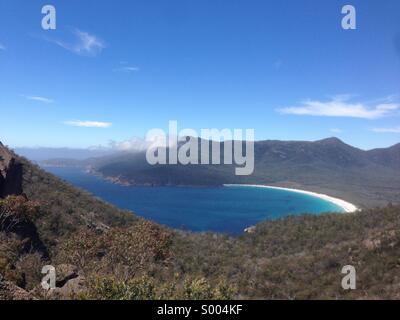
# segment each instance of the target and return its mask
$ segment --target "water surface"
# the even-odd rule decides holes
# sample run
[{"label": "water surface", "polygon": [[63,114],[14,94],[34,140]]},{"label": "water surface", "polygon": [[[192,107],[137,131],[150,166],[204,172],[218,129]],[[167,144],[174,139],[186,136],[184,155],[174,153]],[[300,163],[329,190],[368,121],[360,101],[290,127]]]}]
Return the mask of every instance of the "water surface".
[{"label": "water surface", "polygon": [[121,208],[131,210],[143,217],[171,227],[195,231],[211,231],[235,234],[241,233],[247,227],[254,225],[263,220],[274,219],[289,215],[296,215],[304,213],[319,214],[326,212],[343,212],[343,209],[328,201],[308,195],[282,190],[248,187],[244,186],[195,188],[191,187],[143,187],[133,186],[127,187],[111,183],[99,177],[87,173],[79,168],[61,168],[47,167],[46,170],[58,176],[76,186],[86,190],[108,202]]}]

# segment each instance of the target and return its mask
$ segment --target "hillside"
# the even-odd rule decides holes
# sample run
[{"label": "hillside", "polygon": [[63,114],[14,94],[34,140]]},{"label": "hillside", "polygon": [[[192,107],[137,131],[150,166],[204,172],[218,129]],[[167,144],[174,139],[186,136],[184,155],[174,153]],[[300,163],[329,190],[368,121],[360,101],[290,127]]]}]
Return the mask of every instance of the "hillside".
[{"label": "hillside", "polygon": [[[131,287],[133,291],[138,290],[139,298],[155,298],[154,286],[159,288],[159,297],[171,298],[173,293],[182,298],[191,296],[185,293],[184,288],[173,290],[171,286],[185,283],[185,289],[192,291],[201,290],[200,294],[223,298],[223,294],[218,291],[218,283],[213,287],[196,289],[197,283],[203,283],[202,280],[190,275],[182,275],[175,280],[168,271],[172,251],[171,244],[175,232],[136,217],[132,212],[123,211],[96,198],[84,191],[77,189],[45,171],[1,145],[0,150],[1,154],[0,165],[3,169],[2,176],[8,177],[13,169],[7,164],[12,163],[21,169],[21,175],[12,181],[5,179],[1,186],[8,190],[10,185],[19,185],[21,189],[15,193],[9,192],[0,198],[0,299],[58,299],[75,298],[86,299],[91,298],[114,299],[113,292],[106,292],[109,285],[118,287],[118,282],[125,288]],[[57,276],[57,288],[47,294],[40,288],[41,268],[51,263],[61,274]],[[166,273],[169,279],[164,283]]]},{"label": "hillside", "polygon": [[197,185],[218,186],[229,183],[244,183],[265,184],[301,188],[308,190],[327,194],[345,199],[362,207],[366,207],[386,205],[390,202],[398,203],[400,198],[400,145],[389,148],[366,151],[348,145],[336,138],[330,138],[313,142],[289,141],[259,141],[255,143],[255,170],[252,175],[239,177],[234,175],[234,166],[224,165],[211,165],[207,166],[197,165],[162,165],[150,166],[146,161],[144,153],[125,153],[83,161],[80,165],[89,166],[95,171],[118,182],[140,185]]},{"label": "hillside", "polygon": [[[254,233],[246,234],[236,238],[212,233],[193,233],[168,229],[135,217],[130,213],[119,210],[63,182],[2,147],[3,151],[23,167],[23,195],[0,198],[0,299],[51,299],[68,298],[91,299],[223,299],[231,298],[284,299],[399,299],[400,206],[390,206],[379,209],[372,209],[350,214],[306,215],[265,222],[256,226]],[[59,272],[57,278],[57,288],[45,294],[39,286],[41,266],[52,263]],[[350,264],[357,269],[357,291],[344,291],[341,287],[341,267]]]},{"label": "hillside", "polygon": [[[49,244],[53,244],[54,240],[68,236],[82,226],[98,229],[103,229],[112,226],[128,225],[138,219],[131,212],[123,211],[99,199],[95,198],[87,192],[78,189],[66,183],[60,179],[44,171],[37,166],[31,163],[26,159],[19,156],[0,144],[0,168],[4,168],[0,177],[0,190],[8,191],[0,195],[0,199],[8,195],[19,195],[23,193],[26,198],[34,200],[40,204],[40,216],[36,219],[36,224],[40,232],[43,239]],[[5,178],[2,181],[2,174]]]},{"label": "hillside", "polygon": [[[261,299],[400,299],[400,283],[399,268],[400,240],[399,225],[400,207],[387,207],[380,209],[373,209],[351,214],[341,215],[336,214],[316,216],[308,215],[297,217],[290,217],[276,221],[270,221],[259,224],[253,234],[247,234],[238,239],[209,234],[187,235],[183,234],[177,238],[176,268],[190,272],[199,272],[210,280],[224,274],[237,289],[239,297]],[[357,271],[357,290],[351,291],[342,290],[341,283],[343,276],[340,271],[344,265],[353,265]]]}]

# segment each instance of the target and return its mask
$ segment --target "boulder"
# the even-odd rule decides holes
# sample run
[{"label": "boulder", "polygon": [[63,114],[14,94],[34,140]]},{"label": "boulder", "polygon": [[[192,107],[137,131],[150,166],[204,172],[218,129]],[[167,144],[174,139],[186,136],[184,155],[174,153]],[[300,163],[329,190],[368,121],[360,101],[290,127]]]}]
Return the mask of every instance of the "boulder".
[{"label": "boulder", "polygon": [[52,289],[48,292],[48,297],[52,299],[64,300],[69,299],[73,299],[77,297],[81,293],[87,290],[86,284],[86,280],[84,276],[78,269],[76,266],[65,264],[56,266],[56,288]]}]

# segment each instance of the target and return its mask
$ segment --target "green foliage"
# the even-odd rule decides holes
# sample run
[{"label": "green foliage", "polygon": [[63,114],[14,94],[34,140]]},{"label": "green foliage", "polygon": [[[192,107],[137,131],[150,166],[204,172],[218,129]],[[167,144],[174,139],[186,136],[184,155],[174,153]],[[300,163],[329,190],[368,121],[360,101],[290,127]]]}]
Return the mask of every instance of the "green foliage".
[{"label": "green foliage", "polygon": [[192,280],[185,280],[183,288],[183,294],[182,298],[188,300],[225,300],[232,299],[235,295],[235,288],[228,285],[224,280],[218,283],[214,289],[205,278],[199,278]]},{"label": "green foliage", "polygon": [[21,196],[10,196],[0,201],[0,231],[10,231],[21,223],[28,221],[34,221],[37,217],[39,213],[39,204],[34,201],[28,201],[25,197]]},{"label": "green foliage", "polygon": [[83,294],[81,298],[90,299],[113,300],[152,300],[156,299],[154,280],[144,276],[142,277],[133,279],[129,281],[119,281],[113,278],[99,278],[94,280],[91,284],[87,293]]},{"label": "green foliage", "polygon": [[43,263],[42,254],[35,250],[33,241],[35,241],[34,237],[37,236],[35,228],[32,222],[36,220],[40,214],[40,209],[38,203],[34,201],[30,201],[23,196],[10,196],[4,199],[0,199],[0,272],[6,280],[11,281],[23,288],[31,289],[41,280],[40,271]]},{"label": "green foliage", "polygon": [[15,265],[22,254],[22,249],[23,245],[21,240],[20,240],[15,236],[8,234],[4,232],[0,232],[0,274],[4,276],[7,279],[16,283],[21,283],[21,278],[16,270]]},{"label": "green foliage", "polygon": [[122,277],[130,277],[144,270],[148,270],[152,268],[158,263],[165,263],[170,255],[170,249],[172,233],[165,229],[147,221],[141,220],[129,228],[113,228],[104,232],[97,232],[92,230],[84,229],[72,236],[61,245],[58,251],[57,260],[73,264],[86,271],[101,270],[102,274],[107,274],[111,273],[120,275]]},{"label": "green foliage", "polygon": [[120,281],[113,278],[97,278],[91,281],[88,291],[80,296],[81,299],[125,300],[163,300],[167,299],[190,300],[196,300],[200,299],[215,300],[231,299],[234,295],[234,289],[225,284],[221,283],[214,288],[208,283],[206,279],[202,278],[191,280],[184,280],[183,286],[180,282],[179,277],[175,277],[173,281],[166,283],[161,282],[155,278],[145,275],[131,279],[127,281]]},{"label": "green foliage", "polygon": [[[237,239],[209,234],[182,234],[174,240],[175,266],[189,274],[196,274],[205,278],[209,281],[223,275],[238,288],[239,297],[258,299],[349,299],[353,298],[372,299],[396,299],[400,296],[395,284],[399,281],[400,255],[400,207],[390,206],[385,208],[368,210],[352,214],[335,214],[316,216],[307,215],[266,222],[257,226],[255,234],[247,234]],[[341,268],[349,263],[357,268],[358,289],[354,291],[344,291],[341,287]]]}]

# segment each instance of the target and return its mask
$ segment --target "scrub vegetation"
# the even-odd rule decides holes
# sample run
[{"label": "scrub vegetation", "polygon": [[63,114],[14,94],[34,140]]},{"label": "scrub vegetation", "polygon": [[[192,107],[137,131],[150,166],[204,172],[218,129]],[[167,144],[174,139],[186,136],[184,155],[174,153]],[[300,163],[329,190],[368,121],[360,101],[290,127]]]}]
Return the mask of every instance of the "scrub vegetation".
[{"label": "scrub vegetation", "polygon": [[[23,167],[23,195],[10,195],[0,200],[0,297],[11,297],[5,290],[15,285],[33,298],[46,299],[380,299],[384,298],[399,299],[400,273],[400,207],[395,205],[363,210],[359,212],[348,214],[304,215],[260,223],[252,232],[239,237],[210,233],[194,233],[170,229],[137,217],[133,213],[120,210],[74,187],[47,173],[24,159],[18,158]],[[41,268],[48,264],[55,266],[57,272],[57,288],[50,292],[44,292],[40,285],[42,277]],[[344,291],[341,286],[341,267],[351,264],[357,269],[357,290]]]}]

